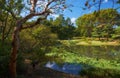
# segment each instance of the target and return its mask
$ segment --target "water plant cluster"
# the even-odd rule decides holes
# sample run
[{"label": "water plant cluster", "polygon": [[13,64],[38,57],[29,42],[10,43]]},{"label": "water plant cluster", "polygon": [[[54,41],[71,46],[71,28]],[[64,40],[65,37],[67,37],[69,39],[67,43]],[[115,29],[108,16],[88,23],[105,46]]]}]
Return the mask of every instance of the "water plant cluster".
[{"label": "water plant cluster", "polygon": [[[53,59],[60,64],[68,62],[66,63],[77,64],[83,65],[82,66],[82,71],[80,71],[80,75],[84,75],[83,76],[85,75],[94,77],[92,76],[99,76],[104,78],[105,77],[111,77],[109,78],[113,77],[118,78],[120,77],[120,72],[119,74],[120,70],[120,63],[119,59],[114,60],[116,59],[111,60],[100,58],[90,57],[83,55],[85,56],[79,55],[81,54],[77,52],[77,53],[73,51],[69,51],[67,50],[68,48],[67,49],[62,47],[58,47],[60,48],[53,48],[51,52],[51,53],[46,54],[47,56],[51,56],[55,58]],[[70,46],[69,50],[71,48]]]}]

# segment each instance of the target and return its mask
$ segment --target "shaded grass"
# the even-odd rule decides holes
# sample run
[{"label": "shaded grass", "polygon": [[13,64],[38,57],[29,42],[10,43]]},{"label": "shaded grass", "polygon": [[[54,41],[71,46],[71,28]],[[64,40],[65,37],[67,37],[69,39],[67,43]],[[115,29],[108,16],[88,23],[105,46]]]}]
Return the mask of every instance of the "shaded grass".
[{"label": "shaded grass", "polygon": [[88,77],[93,78],[95,77],[100,78],[119,78],[120,76],[120,72],[119,74],[120,71],[118,71],[111,69],[104,69],[92,67],[88,68],[84,68],[80,73],[81,76],[87,75]]}]

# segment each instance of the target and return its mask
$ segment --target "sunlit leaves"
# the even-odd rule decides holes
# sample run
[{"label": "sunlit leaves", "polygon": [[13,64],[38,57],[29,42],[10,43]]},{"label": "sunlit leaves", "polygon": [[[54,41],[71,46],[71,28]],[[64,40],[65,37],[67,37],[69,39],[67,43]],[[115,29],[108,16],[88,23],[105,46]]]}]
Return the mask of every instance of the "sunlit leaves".
[{"label": "sunlit leaves", "polygon": [[93,14],[86,14],[80,17],[76,20],[76,23],[78,27],[78,32],[80,32],[80,34],[86,36],[90,36],[90,35],[92,31],[93,25],[93,21],[95,21],[95,18]]},{"label": "sunlit leaves", "polygon": [[[113,26],[114,24],[118,24],[117,21],[118,20],[119,20],[118,16],[119,16],[118,12],[114,9],[108,8],[110,9],[103,9],[99,11],[94,11],[94,12],[90,14],[86,14],[80,17],[76,20],[76,23],[78,27],[78,31],[82,34],[81,35],[87,36],[84,34],[88,34],[85,32],[87,32],[92,29],[91,33],[92,32],[95,34],[96,31],[100,36],[100,32],[102,36],[103,34],[105,38],[105,35],[109,34],[109,37],[112,32],[113,34]],[[102,28],[98,27],[102,25]],[[94,29],[94,27],[96,28],[98,29]]]}]

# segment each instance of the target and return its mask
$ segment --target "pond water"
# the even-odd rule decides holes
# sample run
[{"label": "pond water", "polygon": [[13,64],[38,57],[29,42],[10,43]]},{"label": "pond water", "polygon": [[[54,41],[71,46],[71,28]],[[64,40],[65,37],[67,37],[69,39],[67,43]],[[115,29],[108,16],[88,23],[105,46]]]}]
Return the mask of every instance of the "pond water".
[{"label": "pond water", "polygon": [[120,58],[120,46],[73,46],[69,48],[67,46],[66,49],[69,53],[71,51],[80,55],[81,56],[93,57],[97,58],[101,58],[105,59],[112,60],[119,58]]},{"label": "pond water", "polygon": [[56,64],[55,62],[50,62],[50,61],[46,63],[45,67],[55,70],[66,73],[77,75],[79,75],[79,74],[82,69],[82,65],[78,64],[75,64],[65,63],[61,65]]},{"label": "pond water", "polygon": [[[69,52],[76,53],[77,55],[90,57],[94,58],[98,58],[99,59],[100,58],[110,60],[120,60],[120,46],[75,46],[67,47],[66,45],[65,50],[67,50]],[[80,70],[81,71],[83,66],[80,64],[74,64],[76,63],[73,64],[69,63],[65,63],[61,65],[57,64],[54,62],[47,62],[45,66],[46,67],[51,68],[51,69],[67,73],[71,74],[78,75],[80,74]]]}]

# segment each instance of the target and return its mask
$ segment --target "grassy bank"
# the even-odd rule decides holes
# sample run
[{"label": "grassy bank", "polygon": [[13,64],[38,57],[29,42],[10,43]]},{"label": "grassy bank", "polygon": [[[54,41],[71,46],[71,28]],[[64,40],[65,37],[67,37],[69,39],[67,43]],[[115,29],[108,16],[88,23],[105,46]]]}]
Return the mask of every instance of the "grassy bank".
[{"label": "grassy bank", "polygon": [[120,45],[120,42],[116,40],[112,41],[114,40],[108,41],[103,41],[92,39],[76,39],[72,40],[61,40],[62,43],[66,45],[72,45],[70,44],[79,45],[93,46],[98,46],[107,45],[111,45],[114,46],[112,45],[116,46]]}]

